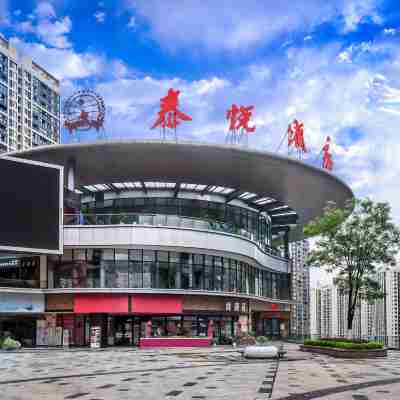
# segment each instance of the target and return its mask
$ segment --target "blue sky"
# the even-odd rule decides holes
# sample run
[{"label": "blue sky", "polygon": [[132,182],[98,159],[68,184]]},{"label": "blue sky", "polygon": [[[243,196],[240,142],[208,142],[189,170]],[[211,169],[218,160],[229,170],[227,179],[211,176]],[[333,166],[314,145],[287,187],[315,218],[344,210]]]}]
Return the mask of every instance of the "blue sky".
[{"label": "blue sky", "polygon": [[[316,158],[327,134],[333,138],[335,173],[351,185],[357,195],[390,201],[396,221],[400,222],[399,184],[400,170],[400,142],[399,138],[400,112],[400,9],[396,1],[374,0],[281,0],[277,2],[258,0],[237,1],[233,0],[132,0],[76,1],[0,0],[0,32],[23,53],[30,56],[61,80],[63,99],[79,88],[92,88],[104,97],[107,107],[106,128],[109,138],[158,138],[158,132],[149,130],[158,109],[159,100],[170,86],[181,90],[181,110],[193,116],[193,122],[180,126],[179,138],[223,143],[227,127],[225,112],[232,102],[255,106],[254,119],[258,130],[250,137],[249,146],[274,152],[289,122],[296,117],[304,121],[307,146],[312,150],[305,161],[316,164]],[[72,139],[64,132],[64,141]]]}]

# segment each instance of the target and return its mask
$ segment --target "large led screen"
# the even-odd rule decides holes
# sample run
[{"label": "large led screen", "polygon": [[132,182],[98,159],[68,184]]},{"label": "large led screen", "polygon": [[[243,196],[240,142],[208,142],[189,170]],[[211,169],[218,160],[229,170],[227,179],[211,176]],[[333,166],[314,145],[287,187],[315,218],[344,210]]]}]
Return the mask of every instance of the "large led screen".
[{"label": "large led screen", "polygon": [[0,157],[0,175],[1,179],[0,190],[0,250],[7,250],[41,253],[62,254],[63,183],[63,167],[8,157]]}]

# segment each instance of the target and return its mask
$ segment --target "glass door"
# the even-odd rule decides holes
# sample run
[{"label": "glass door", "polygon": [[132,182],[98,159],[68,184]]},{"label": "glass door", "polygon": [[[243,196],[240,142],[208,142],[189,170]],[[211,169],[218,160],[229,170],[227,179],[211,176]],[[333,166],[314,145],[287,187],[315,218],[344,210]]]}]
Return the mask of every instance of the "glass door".
[{"label": "glass door", "polygon": [[128,317],[114,316],[114,344],[117,346],[129,346],[133,345],[133,330],[132,326],[133,322],[133,317]]},{"label": "glass door", "polygon": [[135,346],[139,346],[139,343],[141,335],[141,319],[138,317],[134,317],[133,320],[133,327],[132,325],[133,331],[133,345]]}]

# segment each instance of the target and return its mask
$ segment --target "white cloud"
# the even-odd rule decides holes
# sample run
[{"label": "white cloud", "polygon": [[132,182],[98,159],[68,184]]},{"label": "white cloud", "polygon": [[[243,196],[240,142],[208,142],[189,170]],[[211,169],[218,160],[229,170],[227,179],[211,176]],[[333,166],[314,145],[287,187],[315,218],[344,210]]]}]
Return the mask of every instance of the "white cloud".
[{"label": "white cloud", "polygon": [[67,48],[71,47],[71,43],[69,41],[66,36],[71,30],[72,26],[72,22],[68,16],[66,16],[60,20],[53,21],[47,20],[41,20],[36,27],[36,31],[38,36],[43,40],[43,42],[55,47],[60,48]]},{"label": "white cloud", "polygon": [[70,32],[72,28],[72,24],[71,19],[67,16],[57,19],[56,13],[51,3],[45,2],[40,2],[35,9],[34,13],[28,17],[28,19],[19,23],[15,26],[16,30],[25,33],[33,33],[45,44],[58,48],[70,48],[71,44],[68,39],[67,36]]},{"label": "white cloud", "polygon": [[8,0],[0,0],[0,26],[4,25],[8,25],[10,23],[9,16],[9,7]]},{"label": "white cloud", "polygon": [[397,29],[393,28],[385,28],[383,31],[384,35],[390,35],[392,36],[396,34],[397,33]]},{"label": "white cloud", "polygon": [[129,68],[123,61],[119,60],[116,60],[111,62],[111,72],[112,76],[116,79],[119,79],[127,77],[130,73],[130,69]]},{"label": "white cloud", "polygon": [[35,14],[36,14],[38,18],[45,18],[56,17],[56,13],[52,4],[49,2],[43,1],[45,2],[39,2],[35,10]]},{"label": "white cloud", "polygon": [[351,63],[351,56],[349,52],[347,51],[341,51],[343,52],[339,53],[338,58],[337,56],[339,62],[344,62]]},{"label": "white cloud", "polygon": [[20,52],[30,57],[45,68],[56,77],[61,80],[64,79],[80,79],[99,75],[104,72],[105,61],[102,57],[89,53],[77,53],[70,49],[49,48],[42,44],[36,43],[27,43],[15,37],[10,40],[13,46],[17,47]]},{"label": "white cloud", "polygon": [[134,16],[131,16],[130,18],[127,26],[132,29],[136,27],[136,20]]},{"label": "white cloud", "polygon": [[378,14],[377,6],[382,2],[375,0],[354,0],[346,2],[345,3],[343,12],[344,24],[343,30],[346,32],[355,31],[359,24],[369,19],[371,21],[378,25],[382,24],[383,20],[382,16]]},{"label": "white cloud", "polygon": [[106,17],[106,13],[102,11],[98,11],[93,15],[98,23],[104,23]]},{"label": "white cloud", "polygon": [[290,32],[297,31],[308,33],[317,25],[343,17],[345,32],[357,29],[358,24],[368,18],[375,23],[382,22],[377,10],[377,4],[382,0],[336,0],[327,2],[322,0],[310,0],[304,1],[282,0],[278,2],[261,2],[257,0],[251,0],[233,3],[229,0],[208,0],[198,1],[190,0],[183,2],[179,0],[170,0],[167,7],[156,0],[125,0],[136,17],[141,18],[149,24],[151,36],[166,48],[172,50],[176,48],[198,46],[214,50],[223,49],[232,51],[240,49],[246,50],[249,46],[264,45]]},{"label": "white cloud", "polygon": [[[393,184],[400,175],[400,143],[398,139],[398,127],[400,123],[400,115],[386,112],[384,106],[400,111],[400,89],[394,86],[389,78],[396,79],[398,72],[391,64],[396,64],[396,60],[368,67],[357,64],[357,59],[352,63],[337,63],[337,58],[341,51],[339,43],[317,49],[309,48],[292,48],[287,53],[287,69],[274,68],[273,64],[255,64],[248,67],[241,80],[233,81],[216,76],[195,81],[186,81],[178,78],[165,80],[151,77],[135,78],[124,77],[124,67],[121,65],[121,78],[98,84],[96,89],[104,96],[108,111],[107,130],[111,137],[122,137],[140,132],[140,137],[157,139],[159,132],[149,130],[158,110],[159,100],[170,87],[181,89],[180,108],[193,117],[193,121],[179,125],[178,134],[180,138],[223,143],[227,125],[224,114],[232,102],[255,106],[252,122],[257,125],[257,129],[250,139],[250,146],[275,151],[290,121],[295,117],[305,122],[306,144],[310,150],[306,162],[321,163],[316,159],[328,134],[333,140],[334,173],[339,175],[354,188],[357,197],[373,193],[376,200],[391,200],[396,220],[400,222],[400,205],[396,200],[400,193],[398,187]],[[379,95],[375,94],[374,101],[369,100],[372,96],[372,81],[382,79]],[[374,49],[374,45],[360,47]],[[398,50],[398,61],[400,64],[400,50]]]}]

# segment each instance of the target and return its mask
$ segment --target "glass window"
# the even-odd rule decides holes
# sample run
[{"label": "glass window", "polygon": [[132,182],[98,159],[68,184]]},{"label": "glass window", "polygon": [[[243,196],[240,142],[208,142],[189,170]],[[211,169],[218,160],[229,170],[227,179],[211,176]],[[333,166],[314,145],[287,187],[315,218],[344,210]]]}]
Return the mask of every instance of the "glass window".
[{"label": "glass window", "polygon": [[222,257],[214,257],[214,290],[218,291],[222,291],[223,289],[223,274],[222,261]]},{"label": "glass window", "polygon": [[181,278],[180,287],[183,289],[188,289],[192,287],[192,281],[191,283],[192,273],[192,266],[187,263],[183,262],[182,261],[181,268]]},{"label": "glass window", "polygon": [[146,262],[152,262],[156,261],[155,251],[147,250],[143,250],[143,261]]},{"label": "glass window", "polygon": [[143,263],[143,278],[142,276],[143,282],[143,288],[150,288],[152,287],[151,282],[152,284],[152,263],[146,263]]},{"label": "glass window", "polygon": [[160,262],[168,262],[169,260],[169,253],[166,251],[158,251],[157,254],[157,260]]},{"label": "glass window", "polygon": [[128,250],[126,249],[115,249],[115,260],[118,261],[127,261],[128,259]]},{"label": "glass window", "polygon": [[159,275],[158,284],[155,286],[159,288],[165,289],[169,288],[169,266],[168,262],[158,262],[158,273]]},{"label": "glass window", "polygon": [[102,252],[102,259],[105,260],[110,260],[114,261],[114,249],[103,249]]},{"label": "glass window", "polygon": [[129,250],[129,256],[130,260],[135,261],[142,261],[142,251],[141,249],[137,250],[136,249],[134,250]]},{"label": "glass window", "polygon": [[205,258],[205,285],[204,289],[207,290],[214,290],[214,275],[213,260],[213,256],[206,255]]},{"label": "glass window", "polygon": [[128,261],[126,260],[115,261],[115,286],[113,287],[120,288],[128,288],[130,285],[129,286]]},{"label": "glass window", "polygon": [[204,282],[205,278],[204,273],[204,265],[199,265],[195,264],[193,267],[193,288],[195,289],[202,290],[204,287]]},{"label": "glass window", "polygon": [[275,273],[257,268],[243,262],[217,256],[175,252],[130,249],[66,249],[62,258],[56,257],[49,258],[49,269],[54,270],[54,287],[95,288],[99,287],[122,288],[133,288],[188,289],[226,291],[244,293],[272,298],[290,299],[290,274]]},{"label": "glass window", "polygon": [[177,263],[172,263],[169,265],[168,278],[168,288],[173,289],[177,289],[181,288],[180,279],[181,281],[180,272],[180,265]]}]

